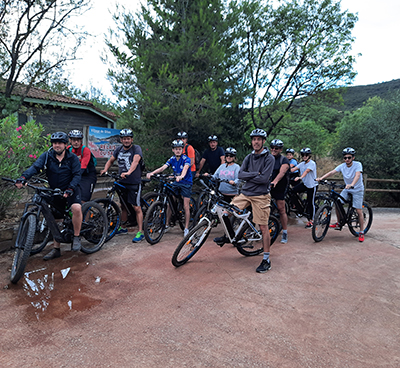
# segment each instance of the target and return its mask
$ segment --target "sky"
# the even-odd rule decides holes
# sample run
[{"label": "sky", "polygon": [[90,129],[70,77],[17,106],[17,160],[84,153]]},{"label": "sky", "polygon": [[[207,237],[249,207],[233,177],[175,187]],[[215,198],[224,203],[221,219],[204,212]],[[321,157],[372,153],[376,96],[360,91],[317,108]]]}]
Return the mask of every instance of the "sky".
[{"label": "sky", "polygon": [[[366,85],[389,81],[400,78],[400,70],[398,70],[398,62],[400,58],[400,49],[398,45],[398,37],[400,33],[400,23],[398,17],[400,13],[400,0],[341,0],[342,10],[347,10],[352,13],[358,13],[359,19],[353,31],[355,39],[352,55],[360,54],[355,65],[355,70],[358,74],[353,85]],[[139,8],[139,0],[92,0],[92,9],[84,15],[86,31],[93,35],[87,40],[86,45],[82,47],[78,55],[82,59],[70,65],[68,69],[71,75],[72,84],[85,91],[89,91],[91,86],[101,90],[103,94],[112,99],[111,85],[106,76],[108,66],[104,65],[100,59],[100,55],[106,51],[104,43],[104,35],[109,27],[113,27],[112,14],[116,3],[123,4],[128,9],[134,10]]]}]

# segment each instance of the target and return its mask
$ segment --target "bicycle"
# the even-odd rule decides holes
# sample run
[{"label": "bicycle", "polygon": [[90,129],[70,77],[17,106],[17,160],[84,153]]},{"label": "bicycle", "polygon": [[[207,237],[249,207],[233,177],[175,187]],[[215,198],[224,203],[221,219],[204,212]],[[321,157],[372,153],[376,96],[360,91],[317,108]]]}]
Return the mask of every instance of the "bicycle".
[{"label": "bicycle", "polygon": [[[47,244],[50,240],[51,235],[59,243],[72,243],[74,232],[72,222],[72,214],[69,208],[53,208],[52,198],[58,196],[63,196],[64,192],[59,189],[54,189],[36,186],[30,183],[25,184],[36,191],[30,201],[25,206],[18,229],[15,245],[15,251],[11,271],[10,279],[12,283],[17,283],[24,273],[28,258],[32,254],[39,253]],[[103,246],[107,233],[107,217],[102,207],[95,202],[89,201],[82,205],[83,222],[80,233],[82,246],[81,251],[88,254],[96,252]],[[15,180],[7,178],[1,178],[11,183],[16,184]],[[55,216],[62,218],[62,223],[57,223]],[[38,233],[43,236],[43,239],[35,236]]]},{"label": "bicycle", "polygon": [[[176,267],[180,267],[190,260],[198,251],[208,238],[212,228],[217,226],[219,222],[223,224],[225,233],[231,243],[235,246],[239,253],[245,256],[254,256],[263,252],[262,236],[262,232],[255,227],[251,220],[252,212],[246,209],[242,210],[235,206],[219,199],[210,211],[207,211],[200,221],[178,245],[172,257],[171,263]],[[278,219],[271,214],[268,223],[272,246],[279,233],[280,225]],[[226,213],[232,215],[236,221],[231,221]]]},{"label": "bicycle", "polygon": [[[301,196],[302,193],[294,193],[293,188],[289,185],[287,192],[285,196],[285,207],[287,215],[290,215],[291,212],[293,212],[299,217],[308,216],[307,211],[307,196]],[[316,194],[314,199],[315,213],[320,206],[324,204],[327,195],[321,194]]]},{"label": "bicycle", "polygon": [[[335,188],[345,189],[345,185],[337,185],[336,182],[329,182],[325,180],[320,182],[320,184],[330,186],[329,195],[325,197],[325,204],[320,207],[315,216],[312,231],[312,237],[315,242],[319,242],[323,240],[329,228],[333,205],[339,213],[339,228],[340,230],[347,224],[351,233],[355,236],[358,236],[360,227],[357,211],[352,206],[352,196],[350,195],[348,201],[335,191]],[[373,216],[372,210],[366,202],[363,202],[362,210],[364,221],[364,235],[368,232],[372,224]],[[348,205],[347,213],[342,203],[344,203]]]},{"label": "bicycle", "polygon": [[[183,231],[185,227],[185,214],[183,200],[180,195],[176,195],[172,186],[171,185],[171,176],[164,174],[158,174],[151,177],[153,179],[158,180],[160,190],[157,194],[157,200],[151,205],[146,214],[143,227],[145,239],[149,244],[153,245],[159,242],[163,236],[167,225],[166,220],[168,205],[171,210],[171,218],[169,226],[174,226],[177,221]],[[193,220],[196,213],[196,201],[191,197],[190,200],[190,213],[189,228],[193,227]]]},{"label": "bicycle", "polygon": [[[105,174],[113,179],[114,179],[112,186],[107,192],[106,197],[93,200],[102,205],[106,213],[108,220],[108,231],[106,241],[107,242],[113,238],[121,225],[121,208],[114,200],[116,192],[117,193],[121,204],[124,205],[127,210],[128,218],[131,218],[136,215],[132,204],[126,202],[123,197],[122,192],[126,187],[118,181],[122,178],[116,173]],[[151,205],[158,197],[157,193],[150,192],[143,195],[140,200],[142,211],[144,216]],[[151,180],[142,179],[142,187]]]}]

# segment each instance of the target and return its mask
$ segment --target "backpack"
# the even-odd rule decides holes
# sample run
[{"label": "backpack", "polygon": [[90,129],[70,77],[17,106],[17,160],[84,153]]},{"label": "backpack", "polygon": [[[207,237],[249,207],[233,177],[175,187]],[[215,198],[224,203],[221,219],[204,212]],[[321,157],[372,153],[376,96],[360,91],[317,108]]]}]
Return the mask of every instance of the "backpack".
[{"label": "backpack", "polygon": [[[197,149],[192,146],[195,152],[195,165],[196,171],[198,170],[202,157],[200,153]],[[184,146],[183,154],[187,155],[187,148],[189,145],[190,144],[186,144],[185,148]]]},{"label": "backpack", "polygon": [[[95,168],[97,165],[97,159],[90,150],[91,154],[91,158],[89,164],[92,163],[94,166]],[[83,155],[83,152],[86,147],[83,144],[81,148],[81,152]],[[72,148],[74,148],[72,146],[68,146],[67,149],[69,149],[70,152],[72,152]]]}]

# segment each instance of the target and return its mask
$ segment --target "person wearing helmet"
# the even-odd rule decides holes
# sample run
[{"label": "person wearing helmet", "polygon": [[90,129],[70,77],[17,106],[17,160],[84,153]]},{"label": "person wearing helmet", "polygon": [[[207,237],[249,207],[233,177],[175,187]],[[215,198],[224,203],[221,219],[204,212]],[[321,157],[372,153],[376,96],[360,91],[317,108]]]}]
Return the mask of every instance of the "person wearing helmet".
[{"label": "person wearing helmet", "polygon": [[[63,197],[53,197],[53,204],[58,208],[62,208],[66,206],[65,201],[71,207],[74,232],[72,251],[79,251],[81,248],[81,241],[79,236],[82,222],[81,201],[80,187],[79,184],[81,180],[81,166],[78,157],[67,149],[68,137],[66,133],[62,132],[56,132],[51,135],[51,141],[52,147],[46,152],[41,155],[32,166],[22,173],[21,177],[16,182],[16,187],[21,188],[24,182],[33,176],[38,174],[41,170],[45,170],[50,188],[54,189],[58,188],[65,192]],[[61,256],[60,242],[54,238],[53,249],[42,258],[45,260],[50,260]]]},{"label": "person wearing helmet", "polygon": [[[352,196],[352,206],[356,209],[358,216],[360,226],[359,239],[360,243],[364,241],[364,220],[362,210],[364,187],[363,178],[362,174],[363,170],[361,162],[354,160],[356,151],[352,147],[347,147],[342,152],[344,162],[331,171],[316,179],[318,181],[323,180],[337,173],[342,173],[346,188],[339,194],[347,200],[350,193]],[[339,223],[341,218],[338,218],[338,221],[334,224],[330,225],[330,227],[341,230]],[[336,210],[336,214],[339,216],[340,211]]]},{"label": "person wearing helmet", "polygon": [[208,138],[209,148],[204,151],[202,158],[200,162],[199,167],[197,170],[196,177],[198,177],[204,165],[207,164],[209,172],[214,173],[218,168],[221,164],[225,163],[225,154],[223,148],[218,146],[218,137],[215,135],[210,135]]},{"label": "person wearing helmet", "polygon": [[[193,181],[191,172],[190,170],[191,162],[189,157],[183,154],[184,142],[181,140],[174,140],[171,145],[174,155],[163,165],[152,172],[147,174],[147,178],[150,179],[154,175],[162,172],[171,166],[176,181],[171,184],[176,195],[181,195],[183,198],[185,214],[185,222],[184,237],[188,234],[189,230],[190,214],[190,201],[192,185]],[[171,213],[170,208],[167,212],[167,219],[166,217],[167,224],[169,224]]]},{"label": "person wearing helmet", "polygon": [[312,153],[311,149],[307,147],[300,150],[300,152],[303,161],[295,167],[291,169],[291,172],[300,171],[300,175],[294,179],[295,183],[302,179],[302,182],[294,186],[293,191],[294,193],[307,192],[307,214],[308,222],[305,227],[308,228],[312,228],[315,211],[315,204],[314,206],[315,196],[318,184],[316,181],[317,173],[316,163],[310,158]]},{"label": "person wearing helmet", "polygon": [[[298,164],[297,160],[294,158],[295,150],[291,148],[287,148],[289,149],[286,149],[286,156],[289,161],[290,165],[290,169],[297,166]],[[294,178],[298,176],[299,176],[299,170],[296,171],[290,174],[290,184],[294,185]]]},{"label": "person wearing helmet", "polygon": [[96,169],[94,160],[92,157],[92,153],[88,147],[83,146],[83,133],[78,130],[71,130],[68,135],[71,145],[67,147],[71,152],[78,156],[81,164],[81,180],[80,184],[81,194],[81,199],[83,203],[90,200],[96,184],[97,180]]},{"label": "person wearing helmet", "polygon": [[232,198],[238,194],[238,182],[239,184],[238,174],[240,169],[239,165],[235,163],[236,159],[237,151],[232,147],[230,147],[225,150],[225,157],[226,163],[220,165],[212,176],[214,178],[220,179],[224,179],[229,181],[229,183],[225,182],[220,182],[219,190],[224,196],[226,201],[230,202]]},{"label": "person wearing helmet", "polygon": [[191,161],[191,166],[190,170],[192,175],[193,180],[196,174],[195,155],[195,151],[192,145],[191,145],[187,143],[188,139],[188,135],[185,131],[181,131],[177,133],[177,139],[183,141],[184,143],[183,154],[189,157]]},{"label": "person wearing helmet", "polygon": [[280,216],[280,220],[282,227],[282,234],[281,243],[287,243],[288,239],[287,226],[288,221],[287,218],[285,203],[285,197],[288,185],[289,185],[290,163],[288,159],[281,154],[283,149],[284,144],[280,139],[275,139],[270,142],[271,152],[275,159],[274,167],[271,178],[271,196],[275,199],[279,212]]},{"label": "person wearing helmet", "polygon": [[[238,178],[245,181],[240,194],[232,200],[232,204],[242,209],[252,205],[253,219],[254,223],[259,224],[263,237],[263,243],[264,251],[262,263],[257,267],[256,272],[261,273],[267,272],[271,267],[271,263],[269,258],[270,244],[270,237],[268,225],[270,209],[270,179],[274,165],[274,158],[264,146],[267,136],[266,132],[261,129],[255,129],[250,134],[253,151],[245,157],[239,172]],[[218,244],[217,240],[224,240],[224,242],[230,242],[223,239],[214,239]]]},{"label": "person wearing helmet", "polygon": [[[122,146],[116,148],[103,169],[99,174],[105,174],[116,160],[118,164],[118,172],[121,177],[120,183],[126,188],[123,191],[123,195],[126,202],[132,204],[135,211],[138,228],[138,232],[131,242],[135,243],[144,240],[143,227],[143,215],[140,202],[141,194],[141,179],[142,171],[139,163],[143,156],[141,146],[133,144],[133,133],[131,129],[122,129],[120,132],[120,138]],[[122,211],[121,216],[122,221],[126,223],[128,220],[128,211],[123,204],[121,208]],[[116,234],[128,233],[127,229],[120,228]]]}]

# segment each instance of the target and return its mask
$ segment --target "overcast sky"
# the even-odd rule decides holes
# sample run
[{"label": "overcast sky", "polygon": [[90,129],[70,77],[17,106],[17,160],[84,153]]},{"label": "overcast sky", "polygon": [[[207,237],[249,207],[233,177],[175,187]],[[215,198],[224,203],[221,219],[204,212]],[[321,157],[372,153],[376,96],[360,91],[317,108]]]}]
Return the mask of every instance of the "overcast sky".
[{"label": "overcast sky", "polygon": [[[398,64],[400,53],[398,45],[398,37],[400,33],[400,23],[399,19],[400,9],[400,0],[342,0],[342,9],[358,14],[359,19],[354,29],[353,34],[356,40],[353,46],[353,54],[363,54],[358,59],[354,69],[358,72],[354,85],[365,85],[388,81],[400,78]],[[101,90],[105,94],[110,97],[111,93],[110,83],[106,79],[107,66],[100,61],[100,55],[104,48],[104,33],[113,23],[108,9],[115,9],[115,2],[123,4],[129,9],[138,9],[139,0],[94,0],[92,9],[84,15],[86,30],[95,36],[88,40],[85,46],[80,52],[81,61],[76,61],[70,68],[72,83],[83,90],[89,90],[91,85]]]}]

